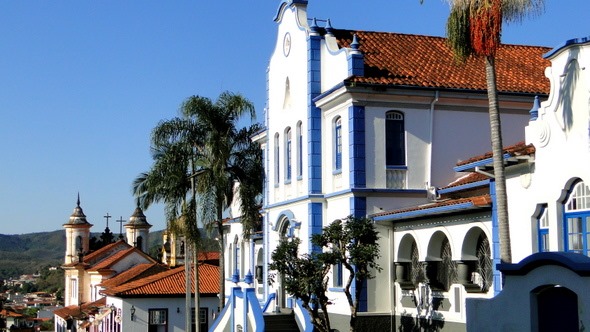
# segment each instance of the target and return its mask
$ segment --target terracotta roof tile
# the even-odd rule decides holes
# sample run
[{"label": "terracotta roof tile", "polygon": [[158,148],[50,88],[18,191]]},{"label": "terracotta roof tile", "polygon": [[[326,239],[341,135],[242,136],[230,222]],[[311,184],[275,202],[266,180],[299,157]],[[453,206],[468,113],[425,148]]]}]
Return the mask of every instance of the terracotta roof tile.
[{"label": "terracotta roof tile", "polygon": [[54,314],[64,319],[68,319],[70,317],[86,317],[90,313],[94,313],[98,312],[98,308],[102,307],[106,305],[106,296],[96,301],[85,303],[80,306],[76,305],[72,305],[67,307],[60,308],[53,311]]},{"label": "terracotta roof tile", "polygon": [[409,207],[375,214],[371,217],[393,216],[409,212],[419,211],[424,210],[426,213],[426,210],[456,205],[460,205],[466,203],[471,203],[475,207],[487,207],[492,204],[492,200],[490,195],[486,194],[483,195],[465,198],[449,199],[445,200],[422,205]]},{"label": "terracotta roof tile", "polygon": [[439,189],[446,189],[460,186],[464,185],[481,181],[488,180],[489,178],[488,176],[478,173],[474,172],[470,172],[458,178],[452,182],[447,185]]},{"label": "terracotta roof tile", "polygon": [[[127,283],[120,286],[109,289],[103,293],[114,296],[160,296],[164,295],[173,296],[179,296],[185,294],[185,272],[184,265],[180,267]],[[199,290],[200,294],[219,294],[219,289],[218,279],[219,275],[219,267],[208,264],[203,264],[199,266]],[[194,278],[192,278],[191,285],[192,290],[194,293]]]},{"label": "terracotta roof tile", "polygon": [[112,252],[121,250],[122,248],[127,249],[133,247],[122,240],[119,240],[115,242],[107,245],[84,256],[83,261],[84,263],[93,264],[97,261],[101,260],[108,256],[110,256]]},{"label": "terracotta roof tile", "polygon": [[[447,89],[474,90],[486,91],[485,67],[482,59],[473,57],[461,64],[454,60],[452,53],[446,42],[447,38],[407,34],[364,31],[336,30],[334,32],[340,47],[349,47],[354,33],[358,36],[360,46],[359,50],[364,54],[365,68],[363,77],[351,77],[347,82],[372,84]],[[549,94],[549,82],[544,73],[545,68],[550,66],[550,62],[542,57],[550,48],[545,47],[503,44],[499,49],[496,56],[497,81],[499,92],[542,94]]]},{"label": "terracotta roof tile", "polygon": [[[503,150],[505,154],[512,156],[529,156],[535,154],[535,148],[532,144],[526,145],[525,142],[520,142],[513,145],[505,147]],[[461,166],[473,163],[479,161],[492,158],[492,151],[487,152],[487,153],[467,159],[458,163],[457,162],[457,166]]]},{"label": "terracotta roof tile", "polygon": [[99,284],[106,289],[116,287],[128,282],[169,270],[168,267],[161,264],[155,263],[146,263],[142,264],[139,264],[108,279]]}]

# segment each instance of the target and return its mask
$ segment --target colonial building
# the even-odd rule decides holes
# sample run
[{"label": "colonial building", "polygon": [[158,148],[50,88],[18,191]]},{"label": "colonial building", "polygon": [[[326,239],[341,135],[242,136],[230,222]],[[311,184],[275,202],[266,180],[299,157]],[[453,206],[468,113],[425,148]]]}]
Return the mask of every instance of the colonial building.
[{"label": "colonial building", "polygon": [[[54,311],[55,323],[55,330],[59,332],[74,331],[92,331],[117,332],[138,329],[144,329],[152,331],[185,331],[185,317],[192,315],[192,322],[195,322],[194,307],[188,314],[185,309],[185,299],[187,286],[183,262],[175,255],[174,266],[160,263],[147,254],[150,224],[140,208],[136,208],[125,227],[125,236],[115,242],[103,243],[101,249],[91,250],[90,239],[91,226],[82,210],[79,198],[77,204],[68,222],[64,225],[66,236],[65,264],[61,267],[65,270],[65,307]],[[218,255],[203,252],[199,257],[199,282],[201,299],[198,318],[203,331],[209,328],[218,311]],[[194,294],[194,277],[188,286]]]},{"label": "colonial building", "polygon": [[[267,283],[273,272],[268,270],[270,255],[281,238],[297,237],[302,240],[302,253],[313,251],[309,238],[334,220],[352,216],[369,216],[437,200],[436,187],[443,187],[457,179],[451,169],[461,159],[489,150],[489,120],[484,63],[472,57],[464,64],[457,63],[444,38],[404,34],[336,29],[333,21],[308,15],[306,0],[292,0],[281,3],[276,14],[277,36],[269,64],[267,84],[268,97],[264,131],[255,137],[263,149],[266,174],[263,211],[264,227],[262,237],[243,241],[237,224],[227,235],[226,261],[230,262],[225,271],[230,287],[250,273],[262,277],[252,282],[259,301],[268,310],[278,307],[296,307],[295,301],[285,291],[278,275],[273,284]],[[478,223],[478,229],[457,225],[457,231],[466,234],[467,242],[447,243],[445,232],[428,231],[437,241],[412,244],[410,228],[401,235],[386,218],[376,224],[380,232],[381,257],[378,262],[383,269],[376,278],[368,282],[361,303],[361,319],[371,326],[392,326],[402,312],[396,311],[401,301],[416,301],[395,295],[404,292],[394,280],[397,261],[399,270],[409,267],[414,246],[419,248],[419,261],[440,261],[444,255],[440,251],[450,246],[456,261],[465,245],[465,274],[475,271],[478,247],[486,246],[491,252],[492,234],[489,225],[492,219],[491,198],[485,188],[475,197],[460,201]],[[517,45],[502,45],[497,54],[497,73],[504,142],[516,142],[524,140],[523,129],[529,121],[529,112],[535,96],[546,97],[550,85],[543,73],[549,62],[541,57],[549,48]],[[330,277],[331,318],[332,328],[347,329],[349,309],[342,289],[346,274],[335,268]],[[465,322],[464,309],[447,316],[446,326]],[[468,188],[454,188],[452,184],[447,191],[457,190],[456,199],[473,194]],[[459,295],[447,301],[462,303],[467,290],[460,289]],[[404,248],[399,260],[397,249],[400,245]],[[483,292],[493,286],[477,286]],[[299,319],[301,328],[306,329],[304,320]]]}]

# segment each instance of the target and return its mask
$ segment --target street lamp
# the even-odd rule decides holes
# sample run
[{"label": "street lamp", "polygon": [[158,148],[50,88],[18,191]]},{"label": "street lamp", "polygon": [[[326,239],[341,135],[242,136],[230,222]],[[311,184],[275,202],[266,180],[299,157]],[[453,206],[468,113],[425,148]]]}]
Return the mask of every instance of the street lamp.
[{"label": "street lamp", "polygon": [[134,306],[132,305],[130,309],[130,317],[131,321],[134,321],[135,319],[135,314],[136,310]]}]

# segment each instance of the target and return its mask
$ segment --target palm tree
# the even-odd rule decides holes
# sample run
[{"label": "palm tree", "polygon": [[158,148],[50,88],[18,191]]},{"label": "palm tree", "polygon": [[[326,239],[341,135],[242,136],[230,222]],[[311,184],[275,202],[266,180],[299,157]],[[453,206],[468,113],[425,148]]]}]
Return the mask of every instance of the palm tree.
[{"label": "palm tree", "polygon": [[225,305],[225,260],[223,255],[225,246],[223,232],[223,211],[228,208],[236,196],[236,184],[240,184],[237,188],[241,212],[240,218],[244,228],[244,235],[248,236],[260,224],[259,209],[259,203],[263,182],[262,153],[260,147],[255,143],[250,138],[261,129],[257,123],[246,128],[238,128],[238,121],[245,115],[250,115],[251,120],[255,118],[254,108],[252,103],[240,95],[225,92],[220,95],[215,103],[207,98],[195,96],[189,98],[182,104],[182,111],[184,116],[196,119],[203,131],[202,144],[199,149],[200,157],[197,163],[197,167],[201,173],[197,182],[196,189],[200,202],[199,207],[201,218],[208,229],[216,231],[220,256],[220,272],[219,276],[220,292],[220,309]]},{"label": "palm tree", "polygon": [[463,61],[470,56],[484,58],[489,107],[490,126],[496,194],[496,204],[499,228],[500,246],[500,258],[503,263],[512,263],[505,177],[504,170],[502,138],[495,65],[495,55],[500,43],[502,23],[519,22],[528,16],[538,14],[544,10],[544,0],[447,0],[451,6],[451,12],[448,19],[446,30],[449,44],[458,60]]},{"label": "palm tree", "polygon": [[[251,141],[251,136],[260,130],[260,126],[256,124],[245,128],[238,128],[238,122],[243,115],[249,114],[252,120],[255,116],[253,104],[238,94],[223,92],[214,104],[208,97],[192,96],[182,103],[180,110],[182,116],[169,120],[160,122],[152,132],[152,145],[154,164],[150,172],[139,175],[134,184],[134,191],[145,208],[154,202],[164,202],[169,226],[177,225],[176,220],[185,220],[179,224],[188,228],[186,234],[195,249],[199,239],[196,214],[208,229],[217,231],[220,254],[220,309],[225,305],[225,297],[223,220],[223,211],[232,204],[235,196],[235,183],[239,184],[238,189],[240,200],[241,218],[246,236],[259,225],[259,201],[262,191],[263,175],[261,151],[258,145]],[[192,190],[190,210],[199,212],[186,215],[180,219],[184,200]]]}]

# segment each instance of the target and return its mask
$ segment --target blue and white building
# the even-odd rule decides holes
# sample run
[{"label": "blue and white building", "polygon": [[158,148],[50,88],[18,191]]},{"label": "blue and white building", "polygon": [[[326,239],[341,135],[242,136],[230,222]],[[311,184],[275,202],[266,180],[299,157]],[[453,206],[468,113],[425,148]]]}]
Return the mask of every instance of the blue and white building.
[{"label": "blue and white building", "polygon": [[[242,284],[249,271],[254,277],[252,284],[257,298],[266,311],[295,306],[295,301],[285,291],[278,276],[272,285],[268,285],[270,255],[282,237],[299,237],[302,242],[301,252],[311,252],[310,237],[335,220],[352,216],[376,216],[380,239],[381,255],[378,261],[383,270],[367,283],[360,310],[364,326],[397,329],[404,316],[413,319],[419,312],[434,311],[415,304],[404,309],[401,304],[427,296],[418,288],[396,281],[396,269],[401,271],[412,259],[412,243],[407,235],[412,235],[420,262],[442,261],[442,248],[450,248],[453,261],[475,261],[478,246],[484,241],[490,253],[493,249],[492,199],[489,195],[489,178],[478,195],[483,197],[463,205],[473,214],[477,229],[458,220],[420,222],[420,232],[409,221],[400,229],[387,212],[437,201],[440,197],[434,188],[445,187],[461,176],[450,170],[461,160],[488,150],[490,141],[487,93],[483,63],[473,59],[464,64],[456,64],[444,38],[392,33],[335,29],[337,22],[308,15],[308,0],[292,0],[281,3],[276,13],[277,34],[267,73],[268,100],[265,115],[265,131],[255,137],[263,149],[266,174],[262,233],[251,239],[242,240],[239,222],[228,223],[226,259],[228,263],[225,270],[228,289]],[[504,142],[524,141],[524,128],[529,122],[529,111],[536,95],[545,99],[550,87],[543,70],[550,63],[541,56],[550,50],[543,47],[503,45],[498,53],[499,98],[502,114]],[[342,288],[347,274],[336,267],[330,277],[331,319],[332,327],[341,330],[348,329],[349,309]],[[452,307],[452,313],[445,316],[445,328],[465,328],[464,299],[473,289],[458,286],[438,293],[445,298],[438,304]],[[450,241],[452,232],[461,232],[468,241]],[[479,291],[476,296],[493,296],[494,287]],[[475,266],[470,262],[463,267],[468,274]],[[305,320],[298,315],[301,329],[305,329]],[[435,237],[435,242],[428,242],[427,236]],[[451,299],[449,292],[459,292]]]}]

